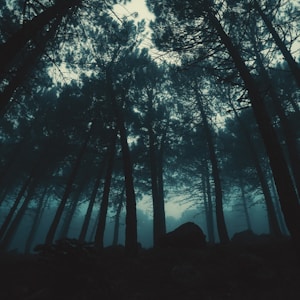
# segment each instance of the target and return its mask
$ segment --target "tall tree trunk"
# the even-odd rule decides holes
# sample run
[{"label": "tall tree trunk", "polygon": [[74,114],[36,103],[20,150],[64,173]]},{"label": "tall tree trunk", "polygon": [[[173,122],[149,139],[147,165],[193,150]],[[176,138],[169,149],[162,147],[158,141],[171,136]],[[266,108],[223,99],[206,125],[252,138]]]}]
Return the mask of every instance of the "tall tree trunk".
[{"label": "tall tree trunk", "polygon": [[110,190],[114,165],[116,149],[117,134],[118,130],[113,130],[111,144],[109,148],[109,155],[106,173],[102,199],[100,209],[98,223],[95,238],[95,245],[97,249],[103,249],[104,237],[105,228],[109,199]]},{"label": "tall tree trunk", "polygon": [[[120,139],[122,156],[124,175],[125,179],[126,201],[126,218],[125,241],[125,250],[128,256],[133,257],[137,256],[138,252],[137,231],[136,201],[135,196],[133,176],[133,167],[132,165],[130,151],[127,138],[127,133],[123,114],[122,109],[119,105],[113,88],[111,75],[108,69],[106,75],[107,74],[108,96],[111,101],[115,114],[117,127],[119,131],[120,135]],[[123,101],[125,96],[122,95]]]},{"label": "tall tree trunk", "polygon": [[65,212],[64,217],[62,221],[62,224],[59,231],[58,235],[58,239],[64,239],[70,237],[68,236],[72,220],[76,211],[76,209],[78,206],[79,199],[81,190],[78,186],[77,192],[76,190],[74,194],[71,198],[71,200],[68,206],[65,206]]},{"label": "tall tree trunk", "polygon": [[163,167],[164,163],[164,154],[166,138],[169,125],[169,118],[164,129],[161,139],[158,151],[157,160],[158,185],[159,209],[160,215],[159,217],[162,230],[162,234],[166,234],[166,219],[165,215],[164,186],[164,177],[163,179],[164,169]]},{"label": "tall tree trunk", "polygon": [[232,110],[234,113],[235,117],[238,122],[246,140],[251,157],[262,189],[266,206],[268,219],[269,229],[270,234],[279,237],[282,235],[279,224],[277,219],[275,210],[267,180],[265,174],[263,170],[256,150],[250,135],[248,131],[246,126],[239,116],[233,104],[234,103],[230,103]]},{"label": "tall tree trunk", "polygon": [[248,207],[245,195],[245,188],[242,176],[239,177],[239,182],[241,193],[242,204],[245,216],[246,223],[247,225],[247,229],[252,231],[252,227],[249,214]]},{"label": "tall tree trunk", "polygon": [[212,175],[214,183],[215,189],[215,198],[216,218],[217,226],[219,237],[221,243],[229,243],[229,238],[226,225],[223,208],[223,199],[221,182],[220,177],[217,157],[214,143],[210,127],[208,122],[207,117],[202,104],[198,90],[196,90],[197,104],[200,111],[206,137],[208,148],[209,154],[209,158],[211,162],[212,170]]},{"label": "tall tree trunk", "polygon": [[24,194],[34,175],[35,169],[37,167],[34,167],[29,175],[23,184],[20,190],[14,203],[11,208],[2,225],[0,229],[0,240],[2,240],[7,229],[8,229],[9,225],[12,220],[13,216],[15,213],[20,202],[24,195]]},{"label": "tall tree trunk", "polygon": [[136,256],[138,251],[137,234],[137,227],[136,204],[133,179],[133,168],[132,166],[130,152],[128,144],[126,131],[123,121],[119,125],[120,131],[120,135],[122,152],[123,160],[125,181],[126,191],[126,218],[125,241],[125,248],[128,256]]},{"label": "tall tree trunk", "polygon": [[263,99],[260,94],[255,82],[237,49],[233,44],[229,36],[225,32],[222,26],[212,11],[208,11],[208,19],[219,35],[220,39],[227,49],[235,64],[244,82],[245,86],[248,91],[249,96],[255,117],[264,142],[269,159],[275,182],[286,224],[295,243],[296,247],[300,249],[300,207],[298,201],[297,195],[294,188],[292,179],[279,142],[267,112]]},{"label": "tall tree trunk", "polygon": [[256,56],[256,60],[258,67],[259,71],[263,77],[266,81],[269,93],[272,100],[272,103],[275,109],[276,114],[278,115],[286,144],[286,146],[290,162],[290,166],[294,179],[296,188],[299,196],[300,196],[300,159],[298,151],[297,138],[293,128],[292,128],[281,104],[271,79],[266,69],[265,68],[258,49],[257,48],[255,41],[253,41],[253,48]]},{"label": "tall tree trunk", "polygon": [[112,244],[113,246],[117,246],[118,244],[119,234],[120,220],[120,216],[123,205],[124,199],[124,195],[125,189],[123,189],[120,195],[118,205],[117,203],[117,208],[116,212],[114,225],[113,238]]},{"label": "tall tree trunk", "polygon": [[72,170],[67,183],[62,199],[57,209],[56,213],[49,229],[44,243],[49,245],[52,244],[55,236],[56,231],[60,221],[66,205],[68,199],[73,187],[73,183],[77,174],[79,168],[84,154],[88,145],[89,139],[90,141],[91,133],[93,128],[93,124],[92,124],[88,132],[84,142],[78,155],[76,159]]},{"label": "tall tree trunk", "polygon": [[34,193],[37,183],[36,179],[33,179],[28,189],[27,195],[26,196],[14,219],[12,221],[4,236],[4,237],[1,242],[1,248],[5,250],[7,250],[9,247],[21,222],[23,218]]},{"label": "tall tree trunk", "polygon": [[43,192],[41,196],[38,200],[38,201],[34,218],[32,223],[31,228],[29,232],[28,237],[26,241],[25,248],[25,254],[29,254],[38,228],[40,223],[40,221],[44,211],[46,205],[45,200],[44,200],[48,190],[48,187],[46,187]]},{"label": "tall tree trunk", "polygon": [[297,63],[294,59],[291,54],[288,50],[285,44],[279,36],[273,25],[265,13],[264,13],[259,4],[258,1],[254,0],[254,6],[256,10],[257,11],[264,22],[267,28],[271,34],[276,44],[287,62],[294,77],[299,87],[300,87],[300,69]]},{"label": "tall tree trunk", "polygon": [[95,238],[95,234],[97,229],[98,222],[100,214],[100,209],[94,221],[89,237],[88,241],[94,242]]},{"label": "tall tree trunk", "polygon": [[34,38],[37,34],[40,31],[55,18],[60,18],[68,13],[70,8],[74,8],[79,6],[83,0],[65,0],[63,1],[57,1],[56,4],[46,9],[42,13],[35,17],[31,20],[23,25],[21,29],[14,33],[5,43],[0,45],[0,80],[14,59],[20,51],[26,44],[30,40]]},{"label": "tall tree trunk", "polygon": [[273,176],[272,175],[270,170],[267,175],[269,179],[270,185],[270,191],[274,200],[274,206],[277,217],[281,232],[286,236],[289,234],[285,223],[284,221],[283,214],[281,209],[279,199],[278,201],[278,196]]},{"label": "tall tree trunk", "polygon": [[208,167],[208,162],[209,161],[205,160],[203,162],[204,166],[204,170],[202,174],[203,192],[205,204],[206,216],[207,231],[208,235],[208,239],[209,243],[214,244],[215,244],[214,224],[213,211],[213,207],[211,193],[211,188],[209,172]]},{"label": "tall tree trunk", "polygon": [[[164,235],[166,231],[165,219],[163,198],[162,195],[159,195],[159,178],[163,174],[158,175],[159,167],[157,143],[153,128],[153,120],[154,116],[153,103],[153,95],[151,91],[148,91],[148,117],[147,124],[149,143],[149,156],[151,179],[152,200],[153,206],[153,243],[154,247],[157,247],[159,242],[160,237]],[[162,167],[160,170],[162,171]],[[163,182],[160,183],[163,184]]]},{"label": "tall tree trunk", "polygon": [[103,169],[105,164],[104,160],[100,165],[97,177],[95,181],[94,185],[90,199],[87,210],[85,214],[84,222],[83,223],[79,237],[79,242],[82,243],[85,241],[90,221],[92,214],[93,209],[96,199],[103,173]]}]

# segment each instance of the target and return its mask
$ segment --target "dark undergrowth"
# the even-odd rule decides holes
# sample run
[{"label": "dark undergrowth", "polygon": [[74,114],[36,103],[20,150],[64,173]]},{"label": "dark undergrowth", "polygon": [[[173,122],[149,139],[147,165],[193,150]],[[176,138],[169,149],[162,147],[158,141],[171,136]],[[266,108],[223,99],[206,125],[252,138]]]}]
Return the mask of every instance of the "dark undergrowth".
[{"label": "dark undergrowth", "polygon": [[35,255],[25,255],[14,253],[2,253],[0,259],[1,286],[0,295],[0,300],[52,300],[56,299],[89,300],[111,299],[128,300],[140,299],[146,300],[175,299],[219,300],[223,299],[246,300],[267,300],[271,299],[286,300],[300,299],[300,271],[298,258],[290,241],[270,241],[266,243],[243,245],[233,244],[208,246],[201,250],[168,248],[162,249],[141,249],[137,258],[127,258],[123,247],[108,247],[100,254],[90,245],[80,245],[74,240],[63,240],[50,247],[42,246],[37,247]]}]

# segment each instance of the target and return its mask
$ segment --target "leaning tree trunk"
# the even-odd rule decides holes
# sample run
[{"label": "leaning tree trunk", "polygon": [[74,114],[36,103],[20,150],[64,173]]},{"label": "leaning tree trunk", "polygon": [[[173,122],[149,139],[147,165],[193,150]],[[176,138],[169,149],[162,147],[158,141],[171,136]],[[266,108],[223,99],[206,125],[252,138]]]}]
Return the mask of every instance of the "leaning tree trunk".
[{"label": "leaning tree trunk", "polygon": [[34,217],[26,242],[25,247],[25,254],[29,254],[37,231],[40,223],[41,218],[43,214],[46,204],[45,197],[47,193],[48,189],[48,187],[46,187],[42,193],[41,197],[36,201],[38,201],[35,214]]},{"label": "leaning tree trunk", "polygon": [[106,221],[108,207],[109,201],[109,197],[111,185],[113,171],[115,158],[116,147],[117,135],[117,130],[113,130],[111,144],[109,148],[109,155],[106,172],[102,199],[100,209],[98,223],[95,238],[95,245],[97,249],[103,249],[104,240],[104,236]]},{"label": "leaning tree trunk", "polygon": [[84,220],[79,237],[79,242],[82,243],[85,241],[90,221],[92,214],[93,209],[96,199],[103,173],[103,170],[105,163],[106,162],[102,161],[99,167],[99,169],[97,177],[94,184],[91,196],[89,202],[87,210],[85,214]]},{"label": "leaning tree trunk", "polygon": [[57,19],[52,25],[50,30],[44,36],[39,39],[38,43],[36,43],[35,47],[28,55],[23,63],[18,69],[12,78],[11,77],[8,84],[0,95],[0,115],[2,115],[6,112],[11,99],[14,93],[17,89],[25,80],[35,64],[38,59],[44,52],[47,46],[47,42],[53,38],[56,32],[61,20]]},{"label": "leaning tree trunk", "polygon": [[1,242],[1,248],[5,250],[7,250],[11,243],[14,237],[16,232],[18,229],[23,218],[34,193],[37,185],[37,183],[36,179],[33,179],[28,189],[27,195],[26,196],[24,200],[15,217],[8,228],[4,237]]},{"label": "leaning tree trunk", "polygon": [[278,200],[278,196],[276,188],[274,181],[274,179],[272,176],[271,172],[268,172],[268,175],[270,183],[271,188],[270,189],[271,192],[274,200],[274,205],[281,231],[285,236],[289,236],[287,235],[289,234],[285,223],[279,201]]},{"label": "leaning tree trunk", "polygon": [[263,100],[257,87],[255,82],[246,65],[230,38],[225,32],[222,26],[212,11],[208,11],[207,17],[219,35],[222,42],[227,49],[237,68],[248,92],[254,114],[261,134],[266,148],[280,201],[286,224],[297,248],[300,248],[300,208],[297,195],[289,171],[286,161],[275,131],[272,125]]},{"label": "leaning tree trunk", "polygon": [[66,15],[67,15],[70,9],[77,7],[81,4],[82,0],[65,0],[63,1],[57,1],[56,4],[46,9],[42,13],[35,17],[31,20],[23,25],[21,29],[20,29],[9,38],[4,44],[0,45],[0,80],[14,59],[26,44],[29,41],[35,37],[38,33],[40,31],[55,18],[61,18]]},{"label": "leaning tree trunk", "polygon": [[81,188],[78,187],[78,190],[71,196],[71,200],[68,206],[65,207],[65,212],[64,217],[62,221],[62,224],[59,231],[57,235],[58,237],[58,239],[63,239],[68,238],[69,231],[71,226],[72,220],[74,217],[76,210],[76,209],[78,206],[79,199],[81,191]]},{"label": "leaning tree trunk", "polygon": [[88,132],[84,142],[78,155],[76,159],[72,170],[67,183],[62,199],[58,207],[54,218],[49,229],[44,243],[49,245],[52,244],[55,236],[56,231],[62,216],[65,207],[70,194],[72,190],[73,184],[82,160],[84,154],[88,145],[89,139],[90,141],[91,133],[93,128],[93,124],[92,124]]},{"label": "leaning tree trunk", "polygon": [[209,158],[211,162],[212,170],[212,175],[214,183],[215,189],[215,200],[216,216],[216,220],[219,237],[221,243],[229,243],[229,238],[226,225],[223,208],[223,199],[221,181],[219,172],[218,161],[217,157],[214,143],[210,127],[208,123],[207,117],[200,99],[199,92],[200,91],[196,90],[197,103],[199,108],[202,120],[207,141],[208,148],[209,154]]},{"label": "leaning tree trunk", "polygon": [[298,196],[300,196],[300,159],[298,151],[297,140],[296,134],[295,134],[294,130],[291,125],[280,102],[279,98],[267,71],[265,68],[258,49],[257,48],[255,41],[253,41],[253,47],[256,57],[256,61],[260,72],[263,77],[266,81],[268,89],[275,111],[279,118],[280,122],[280,126],[282,130],[286,144],[287,151],[290,162],[290,167],[292,171],[293,177],[294,175],[295,186],[297,190]]},{"label": "leaning tree trunk", "polygon": [[234,103],[230,103],[232,110],[234,113],[235,117],[238,122],[246,140],[251,157],[261,186],[265,201],[268,219],[269,229],[270,234],[279,237],[282,235],[276,214],[271,194],[265,174],[263,170],[256,150],[250,135],[244,123],[239,116],[233,104]]},{"label": "leaning tree trunk", "polygon": [[265,13],[264,13],[259,4],[258,1],[254,0],[254,6],[256,10],[257,11],[264,22],[267,28],[271,34],[275,42],[285,59],[288,64],[293,75],[299,87],[300,87],[300,69],[297,63],[294,59],[290,52],[287,48],[285,44],[279,36],[277,32],[269,19]]},{"label": "leaning tree trunk", "polygon": [[26,190],[33,178],[37,166],[34,166],[30,174],[25,181],[22,186],[13,205],[10,210],[3,223],[0,229],[0,240],[3,238],[5,233],[9,226],[20,202],[25,193]]}]

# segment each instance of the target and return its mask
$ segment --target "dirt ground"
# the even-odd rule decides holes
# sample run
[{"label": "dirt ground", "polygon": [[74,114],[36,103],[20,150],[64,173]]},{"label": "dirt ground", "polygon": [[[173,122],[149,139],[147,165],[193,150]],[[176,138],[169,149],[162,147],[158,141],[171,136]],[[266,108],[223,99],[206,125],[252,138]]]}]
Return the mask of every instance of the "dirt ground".
[{"label": "dirt ground", "polygon": [[0,300],[51,300],[57,299],[88,300],[112,299],[125,300],[195,299],[210,300],[232,299],[239,300],[269,300],[293,300],[300,299],[300,268],[299,260],[294,249],[289,241],[250,245],[236,245],[232,244],[208,246],[203,249],[141,249],[137,258],[126,258],[123,247],[110,247],[105,249],[101,255],[90,250],[75,249],[44,255],[31,255],[27,256],[15,253],[1,253],[0,258]]}]

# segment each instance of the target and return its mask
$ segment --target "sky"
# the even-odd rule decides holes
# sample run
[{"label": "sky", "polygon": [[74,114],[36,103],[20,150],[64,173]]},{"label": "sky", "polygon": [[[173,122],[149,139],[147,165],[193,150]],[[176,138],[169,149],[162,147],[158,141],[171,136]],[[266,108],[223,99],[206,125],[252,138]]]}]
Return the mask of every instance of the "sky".
[{"label": "sky", "polygon": [[154,14],[150,13],[146,5],[145,0],[131,0],[133,1],[127,3],[126,5],[127,6],[118,4],[114,6],[115,12],[118,14],[122,15],[127,16],[131,15],[137,11],[138,15],[136,19],[138,21],[142,21],[140,20],[145,19],[146,22],[150,22],[150,21],[155,19],[155,18]]},{"label": "sky", "polygon": [[143,38],[141,43],[140,48],[149,48],[149,53],[153,59],[159,58],[164,54],[157,50],[151,40],[151,36],[152,32],[149,26],[150,22],[155,20],[155,15],[149,11],[146,5],[146,0],[132,0],[125,5],[118,4],[114,6],[114,12],[119,18],[126,17],[130,19],[128,20],[133,20],[137,22],[144,20],[146,24],[146,29],[145,31],[146,37]]},{"label": "sky", "polygon": [[[148,25],[150,21],[155,19],[155,16],[148,9],[146,5],[146,1],[144,0],[132,0],[125,5],[121,5],[119,4],[114,6],[115,11],[118,16],[130,16],[130,14],[134,20],[133,13],[137,12],[138,16],[135,20],[140,22],[143,18],[146,22]],[[299,54],[300,48],[300,41],[294,43],[291,50],[293,54],[293,55],[297,55],[298,52]],[[149,40],[143,43],[143,46],[146,47],[150,45],[151,32],[149,32]],[[299,7],[300,7],[300,0],[292,0],[289,2],[291,2]],[[160,55],[159,52],[158,55]]]}]

